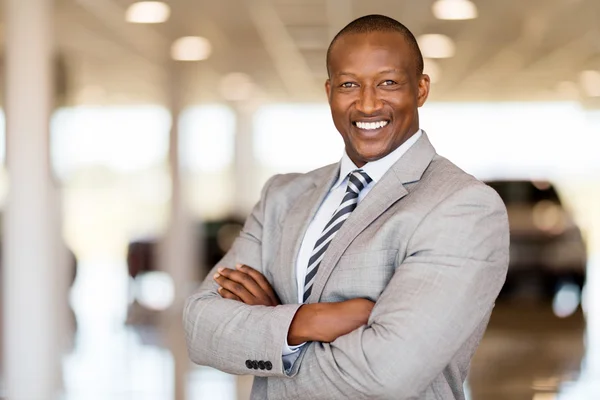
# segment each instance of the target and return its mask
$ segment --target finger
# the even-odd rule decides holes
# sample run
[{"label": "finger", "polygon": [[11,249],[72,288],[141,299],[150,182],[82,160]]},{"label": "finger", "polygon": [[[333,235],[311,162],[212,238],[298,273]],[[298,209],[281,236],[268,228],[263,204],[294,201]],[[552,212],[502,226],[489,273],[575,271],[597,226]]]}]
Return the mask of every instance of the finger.
[{"label": "finger", "polygon": [[222,274],[216,273],[213,277],[218,284],[223,288],[226,289],[233,294],[239,297],[244,303],[249,304],[253,303],[254,296],[241,284],[230,279]]},{"label": "finger", "polygon": [[241,285],[249,292],[256,297],[263,297],[266,293],[250,275],[240,271],[231,269],[223,268],[219,268],[218,270],[220,274],[237,283]]},{"label": "finger", "polygon": [[223,287],[220,287],[217,289],[220,295],[224,298],[242,302],[242,300],[237,296]]},{"label": "finger", "polygon": [[263,274],[249,266],[242,264],[237,264],[236,267],[239,270],[251,276],[254,280],[262,289],[266,293],[271,297],[274,301],[279,302],[278,296],[276,294],[274,290],[269,282]]}]

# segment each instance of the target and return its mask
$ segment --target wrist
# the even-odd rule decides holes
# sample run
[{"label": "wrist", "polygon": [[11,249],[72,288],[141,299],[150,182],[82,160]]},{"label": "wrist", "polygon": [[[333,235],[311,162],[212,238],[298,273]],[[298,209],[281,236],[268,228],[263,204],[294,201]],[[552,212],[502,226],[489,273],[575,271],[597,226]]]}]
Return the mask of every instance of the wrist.
[{"label": "wrist", "polygon": [[290,325],[288,333],[287,342],[289,346],[294,346],[311,341],[318,341],[319,339],[316,334],[315,324],[318,314],[319,303],[315,304],[306,304],[301,306],[297,311]]}]

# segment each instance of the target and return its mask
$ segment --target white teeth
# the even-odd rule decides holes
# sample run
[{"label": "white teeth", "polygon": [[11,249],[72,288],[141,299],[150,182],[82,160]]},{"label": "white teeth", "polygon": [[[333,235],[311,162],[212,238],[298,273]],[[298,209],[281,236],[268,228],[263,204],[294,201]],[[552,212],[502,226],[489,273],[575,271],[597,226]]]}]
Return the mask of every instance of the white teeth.
[{"label": "white teeth", "polygon": [[377,122],[356,122],[356,126],[361,129],[370,130],[378,129],[383,127],[387,125],[389,121],[379,121]]}]

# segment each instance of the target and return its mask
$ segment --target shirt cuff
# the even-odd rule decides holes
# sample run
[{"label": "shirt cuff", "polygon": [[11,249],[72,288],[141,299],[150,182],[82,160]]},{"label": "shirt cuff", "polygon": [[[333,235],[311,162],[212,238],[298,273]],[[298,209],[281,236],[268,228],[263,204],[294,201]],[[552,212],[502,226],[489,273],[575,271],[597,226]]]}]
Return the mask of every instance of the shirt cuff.
[{"label": "shirt cuff", "polygon": [[296,353],[306,342],[299,345],[292,346],[288,345],[287,340],[286,341],[283,346],[282,351],[282,355],[285,356]]}]

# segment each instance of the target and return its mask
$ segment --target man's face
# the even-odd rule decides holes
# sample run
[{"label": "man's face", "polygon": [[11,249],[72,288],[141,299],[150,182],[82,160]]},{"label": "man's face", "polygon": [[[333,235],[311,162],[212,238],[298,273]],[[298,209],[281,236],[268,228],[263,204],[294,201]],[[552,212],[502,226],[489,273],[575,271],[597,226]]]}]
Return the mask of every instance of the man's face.
[{"label": "man's face", "polygon": [[425,75],[418,75],[413,53],[401,34],[394,32],[373,32],[362,34],[348,34],[339,38],[331,50],[329,66],[330,77],[325,84],[334,123],[343,138],[348,156],[359,168],[367,163],[384,157],[396,149],[419,129],[418,108],[426,101],[429,91],[429,77]]}]

